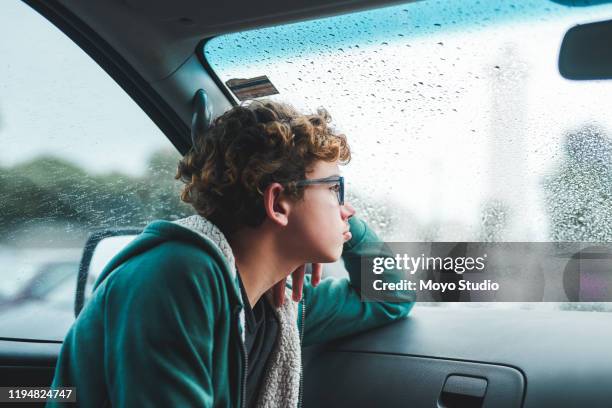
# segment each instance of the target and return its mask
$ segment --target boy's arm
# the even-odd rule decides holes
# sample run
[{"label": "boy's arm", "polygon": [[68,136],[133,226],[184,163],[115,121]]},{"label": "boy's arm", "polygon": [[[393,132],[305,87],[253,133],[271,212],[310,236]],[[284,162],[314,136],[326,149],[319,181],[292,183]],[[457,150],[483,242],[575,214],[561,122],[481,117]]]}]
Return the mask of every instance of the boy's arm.
[{"label": "boy's arm", "polygon": [[[349,219],[350,229],[352,236],[351,240],[345,243],[342,257],[350,278],[325,278],[315,288],[311,285],[310,276],[305,277],[304,288],[304,302],[300,303],[298,319],[298,326],[302,329],[303,304],[306,302],[303,346],[323,342],[383,325],[404,317],[408,314],[414,304],[415,292],[403,293],[401,297],[407,301],[402,303],[384,302],[362,302],[360,297],[361,283],[361,256],[392,256],[387,249],[378,250],[374,253],[373,247],[365,244],[381,242],[377,235],[370,229],[364,221],[353,216]],[[390,270],[385,272],[388,281],[400,280],[400,271]]]}]

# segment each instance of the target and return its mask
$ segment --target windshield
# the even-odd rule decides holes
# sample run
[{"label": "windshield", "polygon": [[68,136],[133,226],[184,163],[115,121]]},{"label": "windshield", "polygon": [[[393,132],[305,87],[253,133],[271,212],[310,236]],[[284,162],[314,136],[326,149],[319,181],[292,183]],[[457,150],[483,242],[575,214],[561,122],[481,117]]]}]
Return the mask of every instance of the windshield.
[{"label": "windshield", "polygon": [[[612,18],[612,4],[583,7],[569,7],[546,0],[516,1],[445,1],[423,1],[336,17],[216,37],[205,44],[204,55],[222,82],[228,84],[237,100],[260,95],[288,102],[309,112],[323,105],[332,115],[336,127],[347,135],[353,151],[353,161],[343,170],[347,183],[347,198],[385,241],[585,241],[612,242],[612,119],[607,111],[612,104],[612,81],[570,81],[561,77],[556,64],[563,33],[576,24]],[[612,310],[607,304],[490,305],[486,307],[551,307],[565,309]]]}]

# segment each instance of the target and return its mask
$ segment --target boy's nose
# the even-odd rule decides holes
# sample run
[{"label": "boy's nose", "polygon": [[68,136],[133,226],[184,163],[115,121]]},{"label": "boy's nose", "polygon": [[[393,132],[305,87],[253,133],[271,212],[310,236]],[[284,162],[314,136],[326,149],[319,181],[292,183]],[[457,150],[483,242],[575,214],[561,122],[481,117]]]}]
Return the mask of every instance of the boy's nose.
[{"label": "boy's nose", "polygon": [[345,203],[342,207],[342,211],[343,219],[347,219],[353,216],[356,212],[356,211],[349,203]]}]

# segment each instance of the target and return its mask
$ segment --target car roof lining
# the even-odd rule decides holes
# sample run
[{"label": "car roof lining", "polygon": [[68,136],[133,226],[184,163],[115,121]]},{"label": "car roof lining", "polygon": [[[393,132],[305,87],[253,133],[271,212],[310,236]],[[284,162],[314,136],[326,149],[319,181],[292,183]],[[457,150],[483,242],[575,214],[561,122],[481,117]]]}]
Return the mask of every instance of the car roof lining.
[{"label": "car roof lining", "polygon": [[177,0],[170,2],[159,0],[150,1],[138,0],[83,1],[78,0],[54,0],[69,11],[77,18],[97,32],[110,46],[116,50],[150,83],[165,79],[178,69],[191,55],[201,40],[222,34],[255,28],[311,19],[406,2],[383,0],[331,0],[299,0],[288,3],[280,0],[265,2],[234,1],[218,3],[190,0]]}]

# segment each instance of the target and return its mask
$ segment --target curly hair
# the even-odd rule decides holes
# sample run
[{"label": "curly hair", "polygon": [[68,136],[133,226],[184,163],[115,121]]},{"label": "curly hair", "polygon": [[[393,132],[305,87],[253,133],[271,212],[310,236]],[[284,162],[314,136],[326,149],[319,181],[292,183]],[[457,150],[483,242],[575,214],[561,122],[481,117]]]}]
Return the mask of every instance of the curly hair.
[{"label": "curly hair", "polygon": [[267,100],[251,101],[248,105],[236,106],[215,119],[209,130],[201,137],[179,163],[176,178],[186,183],[181,193],[181,200],[192,205],[198,214],[210,220],[225,234],[230,234],[242,226],[258,227],[265,219],[263,192],[270,183],[279,182],[284,188],[283,193],[295,200],[303,199],[303,189],[297,187],[295,182],[304,178],[315,162],[321,160],[346,164],[350,161],[351,155],[345,134],[336,134],[330,126],[331,118],[327,111],[321,107],[316,114],[305,115],[298,113],[291,105]]}]

